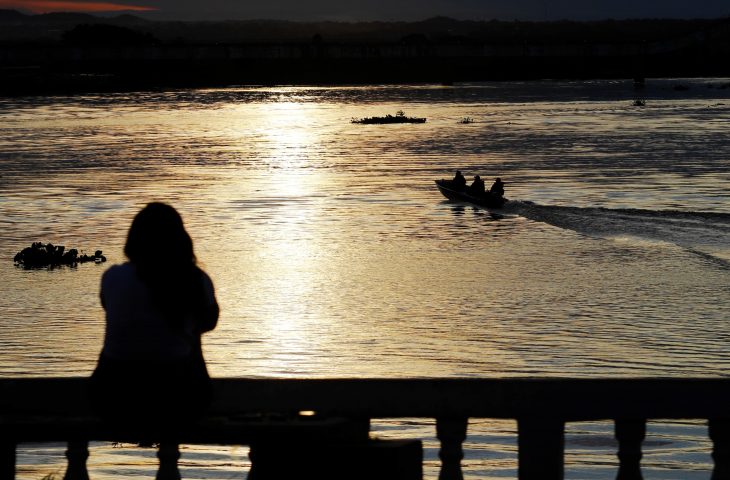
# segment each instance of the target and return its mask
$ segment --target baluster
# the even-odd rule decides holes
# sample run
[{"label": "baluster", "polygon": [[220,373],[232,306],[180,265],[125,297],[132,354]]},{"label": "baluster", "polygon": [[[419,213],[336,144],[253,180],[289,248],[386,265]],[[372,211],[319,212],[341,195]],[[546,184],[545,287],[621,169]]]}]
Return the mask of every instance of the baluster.
[{"label": "baluster", "polygon": [[711,480],[730,480],[730,420],[726,419],[709,419],[709,436],[713,443],[712,457],[714,461],[714,467]]},{"label": "baluster", "polygon": [[564,422],[559,419],[535,418],[523,418],[518,420],[518,479],[523,480],[561,480],[563,476],[564,436]]},{"label": "baluster", "polygon": [[642,453],[641,444],[645,437],[646,427],[646,419],[617,419],[615,422],[615,437],[619,443],[617,455],[619,460],[619,466],[617,476],[617,480],[642,480],[643,478],[641,471],[640,462],[642,458]]},{"label": "baluster", "polygon": [[440,443],[439,457],[442,463],[439,475],[439,480],[462,480],[463,476],[461,468],[461,461],[463,457],[462,445],[466,438],[468,422],[468,418],[438,418],[436,421],[436,427],[437,437]]},{"label": "baluster", "polygon": [[176,443],[161,442],[159,446],[157,455],[159,460],[159,468],[156,476],[156,480],[180,480],[181,478],[178,468],[177,460],[180,458],[179,445]]},{"label": "baluster", "polygon": [[89,456],[88,445],[88,441],[69,441],[67,445],[67,449],[65,453],[67,460],[67,468],[64,476],[64,480],[89,480],[86,462]]},{"label": "baluster", "polygon": [[0,442],[0,479],[6,479],[11,480],[15,478],[16,456],[16,444],[13,442],[4,440]]}]

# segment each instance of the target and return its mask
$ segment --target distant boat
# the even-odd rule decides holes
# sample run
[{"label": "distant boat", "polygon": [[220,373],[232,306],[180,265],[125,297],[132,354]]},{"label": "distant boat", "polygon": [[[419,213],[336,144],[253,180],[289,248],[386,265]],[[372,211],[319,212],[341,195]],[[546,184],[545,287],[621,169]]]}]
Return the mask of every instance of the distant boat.
[{"label": "distant boat", "polygon": [[445,180],[434,180],[439,190],[444,196],[450,200],[465,202],[474,204],[481,207],[488,208],[501,208],[507,200],[503,197],[487,192],[479,196],[470,194],[467,189],[463,189],[455,188],[452,180]]},{"label": "distant boat", "polygon": [[362,124],[385,124],[408,123],[425,123],[427,118],[409,117],[406,116],[402,110],[397,112],[395,116],[388,114],[383,117],[367,117],[358,119],[356,118],[352,118],[351,123]]}]

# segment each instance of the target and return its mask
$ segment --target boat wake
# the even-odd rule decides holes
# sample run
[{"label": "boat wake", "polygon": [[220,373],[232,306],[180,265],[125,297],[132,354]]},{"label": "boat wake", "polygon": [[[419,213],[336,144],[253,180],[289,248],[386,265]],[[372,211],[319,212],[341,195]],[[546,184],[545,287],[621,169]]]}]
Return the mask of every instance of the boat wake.
[{"label": "boat wake", "polygon": [[504,210],[531,220],[541,222],[591,236],[612,239],[674,244],[730,269],[730,214],[710,212],[696,212],[630,209],[589,208],[539,205],[531,202],[513,201],[506,203]]}]

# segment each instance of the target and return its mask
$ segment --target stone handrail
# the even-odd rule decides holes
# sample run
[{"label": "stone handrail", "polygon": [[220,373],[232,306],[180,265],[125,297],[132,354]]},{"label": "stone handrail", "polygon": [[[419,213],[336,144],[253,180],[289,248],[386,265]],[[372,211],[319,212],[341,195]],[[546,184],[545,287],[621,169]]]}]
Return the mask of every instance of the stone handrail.
[{"label": "stone handrail", "polygon": [[[654,379],[576,379],[564,378],[456,379],[214,379],[215,399],[208,414],[180,438],[180,443],[220,443],[243,444],[284,436],[316,439],[320,432],[333,433],[332,425],[320,430],[308,428],[298,415],[301,411],[314,412],[313,418],[325,419],[436,418],[442,464],[439,480],[461,479],[462,442],[466,439],[468,418],[493,418],[516,419],[518,427],[518,475],[520,480],[563,479],[564,424],[572,421],[613,420],[618,444],[618,480],[641,479],[641,446],[647,419],[708,419],[714,468],[711,480],[730,480],[730,379]],[[92,413],[86,394],[87,378],[8,378],[0,380],[0,479],[15,478],[15,444],[26,441],[69,441],[67,479],[86,479],[86,441],[109,439],[128,432],[110,431]],[[177,448],[164,452],[161,445],[159,478],[176,478]],[[251,421],[251,414],[277,415],[290,419],[282,423]],[[166,477],[164,469],[174,472]]]}]

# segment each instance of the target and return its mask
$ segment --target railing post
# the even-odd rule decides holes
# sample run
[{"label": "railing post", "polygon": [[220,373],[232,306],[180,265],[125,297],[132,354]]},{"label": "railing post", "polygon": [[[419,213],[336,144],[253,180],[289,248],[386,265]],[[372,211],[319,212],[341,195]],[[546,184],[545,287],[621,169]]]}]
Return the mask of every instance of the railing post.
[{"label": "railing post", "polygon": [[619,460],[619,466],[617,476],[617,480],[642,480],[643,478],[641,471],[640,462],[642,458],[642,451],[641,444],[645,437],[646,427],[646,419],[615,419],[615,437],[619,443],[617,455]]},{"label": "railing post", "polygon": [[436,427],[437,437],[440,443],[439,457],[442,463],[439,475],[439,480],[462,480],[463,476],[461,468],[461,461],[463,458],[463,452],[462,445],[466,438],[468,422],[468,418],[436,418]]},{"label": "railing post", "polygon": [[543,418],[519,418],[518,423],[518,480],[562,480],[564,467],[564,423],[561,419]]},{"label": "railing post", "polygon": [[65,453],[67,460],[67,468],[64,476],[64,480],[89,480],[86,462],[89,456],[88,445],[88,441],[69,441],[67,445],[67,449]]},{"label": "railing post", "polygon": [[712,457],[714,461],[714,466],[711,480],[730,480],[730,419],[709,419],[709,436],[713,443]]},{"label": "railing post", "polygon": [[0,442],[0,479],[6,479],[11,480],[15,478],[16,458],[16,444],[11,441],[4,440]]},{"label": "railing post", "polygon": [[179,446],[177,443],[162,442],[159,446],[157,455],[159,460],[159,468],[156,476],[156,480],[180,480],[181,478],[178,468],[178,464],[177,462],[180,457]]}]

